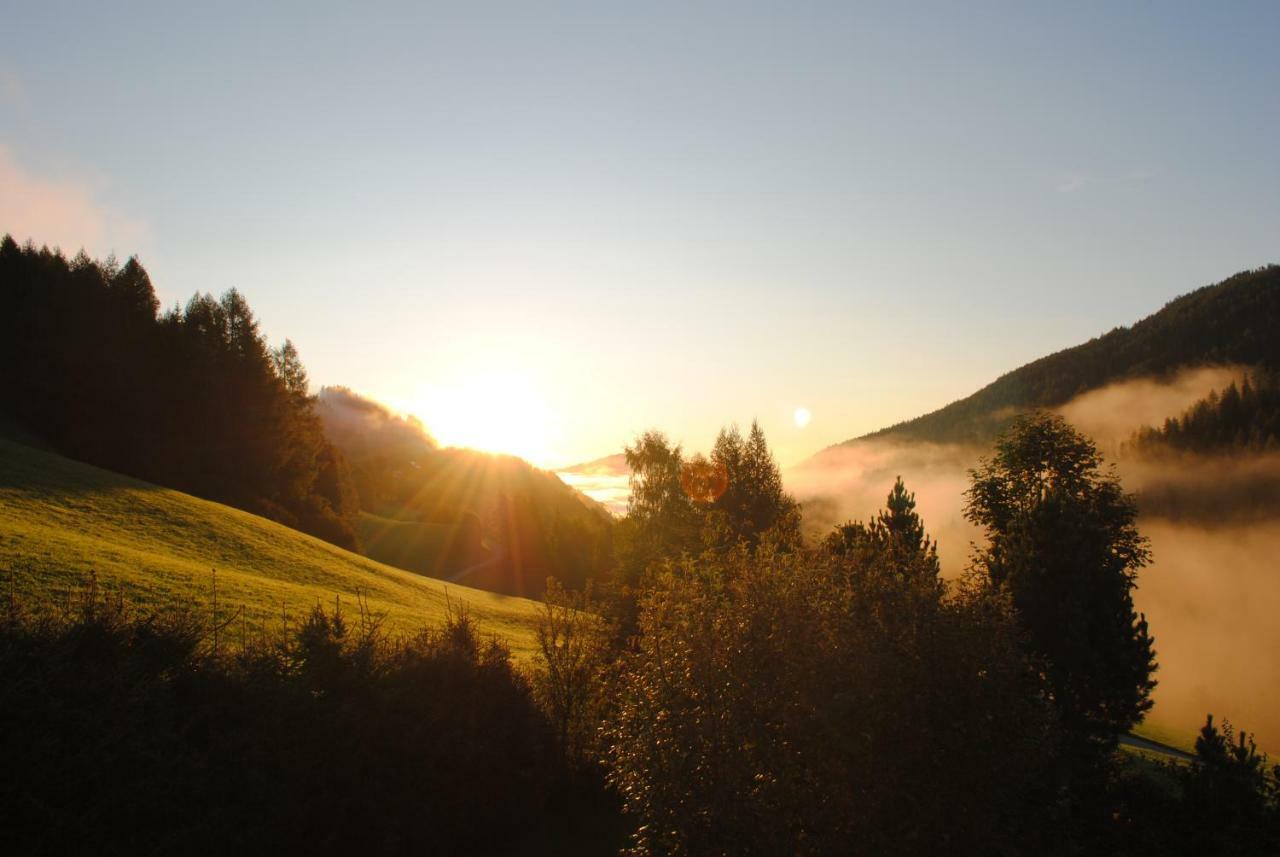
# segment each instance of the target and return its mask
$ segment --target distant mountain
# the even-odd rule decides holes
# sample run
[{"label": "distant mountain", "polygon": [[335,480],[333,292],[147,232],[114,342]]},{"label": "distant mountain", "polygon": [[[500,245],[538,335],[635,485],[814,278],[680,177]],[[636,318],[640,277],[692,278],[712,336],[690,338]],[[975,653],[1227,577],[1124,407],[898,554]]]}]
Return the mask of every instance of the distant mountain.
[{"label": "distant mountain", "polygon": [[935,442],[984,443],[996,436],[1016,413],[1034,407],[1058,407],[1080,394],[1120,380],[1142,377],[1166,377],[1184,367],[1207,364],[1236,364],[1280,370],[1280,265],[1273,265],[1246,271],[1173,300],[1156,313],[1130,326],[1117,328],[1080,345],[1046,356],[1012,371],[968,397],[925,415],[837,445],[844,446],[868,438],[892,438]]}]

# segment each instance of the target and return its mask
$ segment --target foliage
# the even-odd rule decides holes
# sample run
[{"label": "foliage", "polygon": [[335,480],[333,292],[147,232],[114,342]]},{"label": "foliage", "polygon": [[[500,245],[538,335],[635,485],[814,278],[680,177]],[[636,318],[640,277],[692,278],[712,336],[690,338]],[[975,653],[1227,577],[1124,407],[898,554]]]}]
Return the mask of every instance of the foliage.
[{"label": "foliage", "polygon": [[671,444],[662,433],[650,430],[625,449],[631,487],[627,518],[633,531],[630,547],[636,554],[627,558],[632,580],[654,562],[708,549],[725,550],[742,543],[754,548],[768,535],[774,543],[793,544],[799,541],[799,506],[783,488],[780,471],[759,425],[754,421],[749,436],[745,441],[736,427],[721,429],[709,457],[698,455],[686,460],[680,446]]},{"label": "foliage", "polygon": [[1132,596],[1138,570],[1148,562],[1147,543],[1135,527],[1136,505],[1112,473],[1104,473],[1095,446],[1056,415],[1038,414],[1019,418],[996,445],[995,454],[972,473],[972,485],[967,494],[966,517],[984,530],[989,544],[977,556],[978,573],[989,588],[1009,593],[1025,630],[1030,651],[1042,662],[1048,691],[1057,708],[1066,734],[1087,754],[1111,749],[1117,736],[1131,728],[1150,707],[1155,665],[1153,645],[1144,617],[1135,613]]},{"label": "foliage", "polygon": [[95,263],[82,253],[69,262],[58,252],[19,246],[8,235],[0,243],[0,365],[6,366],[6,394],[1,409],[71,457],[255,512],[346,547],[355,548],[354,522],[357,511],[344,459],[326,442],[307,390],[306,373],[291,342],[271,352],[245,299],[233,289],[219,299],[203,294],[161,316],[149,276],[135,257],[120,268],[113,259]]},{"label": "foliage", "polygon": [[635,853],[710,854],[901,854],[994,852],[1035,834],[1032,804],[1051,742],[1051,714],[1039,699],[1035,677],[1017,646],[1014,618],[1002,599],[975,592],[947,599],[927,574],[900,574],[881,552],[753,552],[741,546],[727,553],[670,563],[643,598],[636,649],[624,657],[609,726],[611,779],[638,825]]},{"label": "foliage", "polygon": [[1280,372],[1280,338],[1274,334],[1280,324],[1280,266],[1272,265],[1238,274],[1175,299],[1158,312],[1128,327],[1118,327],[1085,343],[1039,359],[1010,372],[970,396],[925,415],[869,435],[939,442],[986,443],[1008,428],[1015,414],[1028,409],[1057,407],[1084,392],[1127,378],[1168,375],[1187,365],[1218,364],[1242,364]]},{"label": "foliage", "polygon": [[915,493],[907,491],[899,475],[886,500],[886,505],[869,524],[850,522],[836,528],[824,541],[825,550],[838,555],[845,555],[861,551],[881,554],[886,562],[904,574],[909,570],[919,574],[936,587],[942,587],[936,541],[929,540],[923,522],[915,509]]},{"label": "foliage", "polygon": [[464,613],[454,612],[443,627],[396,640],[381,633],[375,619],[362,611],[359,623],[318,607],[292,632],[215,647],[210,627],[188,613],[135,615],[124,604],[90,594],[62,616],[24,617],[11,610],[0,621],[0,671],[7,683],[0,700],[0,753],[7,773],[0,781],[0,847],[6,853],[187,854],[244,853],[385,854],[522,853],[548,832],[547,803],[563,784],[563,767],[550,731],[503,646],[482,640]]},{"label": "foliage", "polygon": [[799,506],[783,489],[780,471],[758,423],[753,421],[748,438],[744,440],[735,426],[721,430],[710,455],[710,462],[726,475],[725,489],[706,506],[702,540],[711,546],[726,548],[741,543],[755,547],[766,533],[785,543],[798,541],[799,521]]},{"label": "foliage", "polygon": [[1242,731],[1236,736],[1229,721],[1219,730],[1210,714],[1196,741],[1196,759],[1192,764],[1176,770],[1184,793],[1182,819],[1183,843],[1190,853],[1232,855],[1280,853],[1280,766],[1268,766],[1267,755],[1259,753],[1250,736]]},{"label": "foliage", "polygon": [[580,592],[567,590],[553,578],[548,581],[542,610],[536,630],[540,659],[531,676],[535,697],[544,710],[562,747],[575,764],[584,765],[596,758],[597,730],[607,703],[604,693],[609,685],[608,676],[610,632],[603,619],[598,615],[590,587]]},{"label": "foliage", "polygon": [[659,564],[708,551],[723,552],[744,544],[753,550],[763,545],[791,547],[799,544],[799,506],[782,487],[780,472],[758,423],[753,422],[749,439],[744,441],[736,427],[721,429],[709,458],[701,455],[686,458],[680,445],[671,443],[661,431],[649,430],[624,450],[630,477],[628,513],[615,532],[616,566],[605,590],[606,611],[614,624],[616,645],[638,632],[639,598],[647,574]]},{"label": "foliage", "polygon": [[[697,501],[686,492],[682,479],[685,463],[681,447],[670,443],[662,432],[648,431],[625,449],[626,462],[630,472],[630,489],[627,518],[640,534],[640,546],[646,553],[645,560],[654,560],[694,550],[699,543],[700,511]],[[634,564],[640,568],[648,564],[643,560]]]}]

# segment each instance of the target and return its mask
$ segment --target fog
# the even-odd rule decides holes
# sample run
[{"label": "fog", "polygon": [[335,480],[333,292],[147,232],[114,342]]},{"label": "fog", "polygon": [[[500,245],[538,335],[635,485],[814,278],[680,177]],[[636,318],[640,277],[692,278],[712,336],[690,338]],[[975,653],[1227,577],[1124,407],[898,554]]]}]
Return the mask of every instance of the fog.
[{"label": "fog", "polygon": [[1178,416],[1214,390],[1221,390],[1234,381],[1239,382],[1245,373],[1244,367],[1211,366],[1186,370],[1166,380],[1138,379],[1114,384],[1082,394],[1057,410],[1078,429],[1091,437],[1108,456],[1115,457],[1120,444],[1128,440],[1136,430],[1145,426],[1159,427],[1167,417]]},{"label": "fog", "polygon": [[[1120,383],[1082,395],[1058,410],[1079,429],[1095,439],[1128,490],[1139,495],[1139,529],[1150,539],[1153,563],[1141,572],[1135,598],[1138,609],[1146,614],[1156,642],[1160,666],[1152,722],[1188,735],[1197,730],[1207,712],[1257,734],[1260,746],[1280,749],[1280,603],[1280,455],[1176,456],[1156,459],[1120,455],[1122,443],[1143,425],[1158,425],[1242,374],[1234,366],[1191,370],[1164,381],[1145,379]],[[866,520],[879,509],[898,474],[917,496],[918,508],[931,535],[938,539],[944,575],[955,576],[965,568],[979,533],[962,516],[968,472],[990,449],[975,447],[875,440],[827,450],[784,475],[789,489],[804,503],[807,531],[815,536],[848,519]]]},{"label": "fog", "polygon": [[350,455],[397,451],[403,454],[427,455],[437,447],[436,441],[429,435],[420,421],[414,416],[403,417],[395,414],[382,404],[339,386],[323,387],[317,398],[316,410],[325,427],[327,435]]}]

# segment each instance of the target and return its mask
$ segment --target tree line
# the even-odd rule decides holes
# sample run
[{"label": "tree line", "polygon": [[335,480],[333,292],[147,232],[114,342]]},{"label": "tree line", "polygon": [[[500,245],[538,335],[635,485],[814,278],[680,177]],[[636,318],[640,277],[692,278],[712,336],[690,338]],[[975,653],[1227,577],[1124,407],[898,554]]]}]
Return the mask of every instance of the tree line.
[{"label": "tree line", "polygon": [[1221,391],[1214,391],[1179,416],[1167,418],[1160,427],[1147,427],[1135,433],[1127,448],[1140,453],[1157,454],[1170,451],[1200,453],[1244,451],[1268,452],[1280,449],[1280,376],[1265,369],[1257,369],[1245,375],[1238,386],[1234,381]]},{"label": "tree line", "polygon": [[297,349],[287,340],[278,348],[269,347],[245,298],[233,288],[220,298],[197,293],[185,305],[162,312],[150,279],[138,259],[93,261],[82,252],[74,258],[5,237],[0,243],[0,365],[6,366],[3,412],[61,452],[80,460],[254,512],[354,550],[357,500],[350,474],[340,453],[325,438]]}]

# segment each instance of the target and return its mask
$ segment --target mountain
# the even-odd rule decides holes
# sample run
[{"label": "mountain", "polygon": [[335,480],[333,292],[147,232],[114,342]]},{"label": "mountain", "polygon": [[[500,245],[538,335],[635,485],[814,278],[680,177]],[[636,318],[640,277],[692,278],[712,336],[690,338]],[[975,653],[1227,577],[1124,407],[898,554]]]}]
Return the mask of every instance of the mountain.
[{"label": "mountain", "polygon": [[396,415],[380,404],[343,387],[324,387],[315,406],[328,440],[343,454],[355,483],[360,511],[357,528],[362,548],[371,558],[424,574],[506,594],[539,597],[550,575],[575,588],[603,575],[611,563],[613,518],[603,506],[567,485],[555,474],[541,470],[518,458],[463,449],[439,447],[417,420]]},{"label": "mountain", "polygon": [[[357,615],[357,595],[394,630],[410,632],[443,621],[447,601],[464,604],[483,632],[505,639],[518,657],[531,657],[535,648],[534,623],[539,604],[437,581],[368,559],[262,517],[0,438],[0,568],[7,572],[4,585],[33,604],[56,605],[68,591],[91,581],[120,592],[142,609],[169,606],[211,610],[215,575],[220,618],[227,619],[243,609],[247,629],[299,620],[317,603],[332,605],[337,597],[351,616]],[[236,640],[242,626],[238,620],[226,632]]]},{"label": "mountain", "polygon": [[937,442],[982,443],[994,438],[1017,412],[1031,408],[1060,406],[1081,393],[1121,380],[1143,377],[1165,377],[1189,365],[1232,364],[1280,369],[1280,266],[1272,265],[1238,274],[1175,299],[1154,314],[1128,327],[1122,326],[1082,344],[1039,359],[1007,373],[975,393],[938,410],[835,446],[845,446],[866,438],[889,438]]}]

